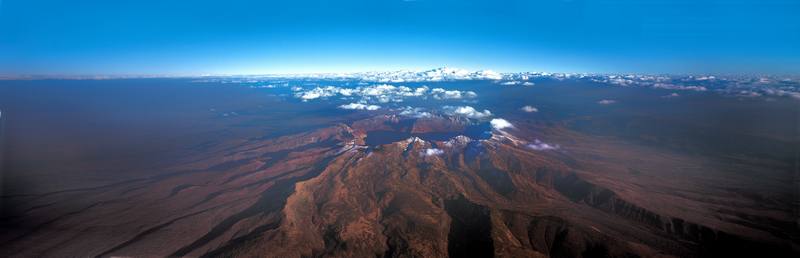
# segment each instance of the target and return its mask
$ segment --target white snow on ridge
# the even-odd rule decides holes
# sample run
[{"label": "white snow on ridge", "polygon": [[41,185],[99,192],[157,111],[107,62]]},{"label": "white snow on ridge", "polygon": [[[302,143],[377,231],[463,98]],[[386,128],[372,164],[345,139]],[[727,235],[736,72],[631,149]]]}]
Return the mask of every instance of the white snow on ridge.
[{"label": "white snow on ridge", "polygon": [[427,148],[429,149],[425,149],[424,152],[420,153],[424,156],[436,156],[444,154],[444,151],[440,149],[436,148]]}]

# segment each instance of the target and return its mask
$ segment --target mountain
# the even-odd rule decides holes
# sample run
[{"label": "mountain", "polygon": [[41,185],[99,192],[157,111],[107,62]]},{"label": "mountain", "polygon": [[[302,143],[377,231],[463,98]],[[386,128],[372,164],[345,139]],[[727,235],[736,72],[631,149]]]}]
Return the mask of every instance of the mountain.
[{"label": "mountain", "polygon": [[[619,149],[602,141],[568,135],[577,142],[572,147],[532,148],[532,144],[544,144],[533,136],[539,128],[520,123],[473,133],[470,128],[486,126],[468,119],[442,116],[415,119],[389,115],[378,116],[274,139],[256,139],[219,146],[175,162],[163,174],[97,187],[20,197],[27,209],[28,218],[15,218],[21,223],[36,225],[32,230],[13,230],[2,234],[2,257],[168,256],[219,257],[533,257],[736,256],[741,255],[790,256],[793,247],[773,235],[796,235],[797,231],[757,212],[757,207],[721,199],[692,183],[661,178],[644,170],[633,174],[617,170],[615,156],[627,156],[627,152],[609,153],[603,161],[588,158],[599,144],[603,151],[615,152]],[[667,160],[685,160],[690,167],[691,157],[652,154],[646,149],[639,150],[642,164],[657,166]],[[692,208],[707,205],[725,208],[742,221],[734,221]],[[666,191],[682,193],[677,199]],[[570,134],[556,129],[555,134]]]}]

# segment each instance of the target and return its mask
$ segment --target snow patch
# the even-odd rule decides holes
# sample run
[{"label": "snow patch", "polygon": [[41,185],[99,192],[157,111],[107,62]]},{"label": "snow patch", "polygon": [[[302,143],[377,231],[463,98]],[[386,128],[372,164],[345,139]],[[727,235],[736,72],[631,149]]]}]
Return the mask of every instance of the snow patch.
[{"label": "snow patch", "polygon": [[427,148],[429,149],[425,149],[422,153],[423,156],[436,156],[444,154],[444,151],[440,149],[436,148]]}]

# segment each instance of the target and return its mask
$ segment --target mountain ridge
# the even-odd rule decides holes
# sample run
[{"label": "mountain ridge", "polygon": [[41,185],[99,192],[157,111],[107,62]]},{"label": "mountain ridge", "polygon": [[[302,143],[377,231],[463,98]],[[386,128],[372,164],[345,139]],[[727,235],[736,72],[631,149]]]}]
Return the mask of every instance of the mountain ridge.
[{"label": "mountain ridge", "polygon": [[[460,134],[443,141],[415,136],[368,146],[365,138],[377,131],[406,132],[450,131],[459,134],[469,120],[440,117],[417,119],[383,115],[298,134],[219,147],[195,161],[176,165],[169,174],[121,183],[111,188],[90,189],[24,198],[37,225],[32,231],[7,232],[3,234],[3,256],[157,256],[360,257],[369,256],[392,257],[454,257],[467,254],[504,257],[688,256],[760,254],[768,250],[775,256],[788,256],[794,246],[756,233],[758,229],[736,231],[722,222],[703,225],[697,221],[716,220],[693,213],[668,214],[640,205],[654,199],[651,192],[632,186],[621,192],[616,184],[628,184],[627,179],[614,176],[607,166],[583,161],[579,149],[539,151],[528,146],[531,128],[523,124],[491,130],[491,137],[477,140]],[[94,227],[114,227],[119,234],[111,235]],[[426,151],[434,148],[441,151],[428,155]],[[54,249],[66,241],[71,245]]]}]

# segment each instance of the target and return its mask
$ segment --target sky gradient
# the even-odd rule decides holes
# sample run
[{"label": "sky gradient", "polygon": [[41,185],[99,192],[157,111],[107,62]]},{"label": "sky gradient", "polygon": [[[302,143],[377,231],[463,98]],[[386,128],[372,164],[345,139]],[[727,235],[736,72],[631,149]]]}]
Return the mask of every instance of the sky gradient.
[{"label": "sky gradient", "polygon": [[800,0],[654,0],[559,0],[537,1],[509,0],[350,0],[330,1],[308,0],[277,1],[211,0],[183,1],[129,0],[0,0],[0,75],[180,75],[336,72],[430,68],[448,66],[470,69],[491,69],[504,72],[523,71],[619,73],[735,73],[800,74]]}]

